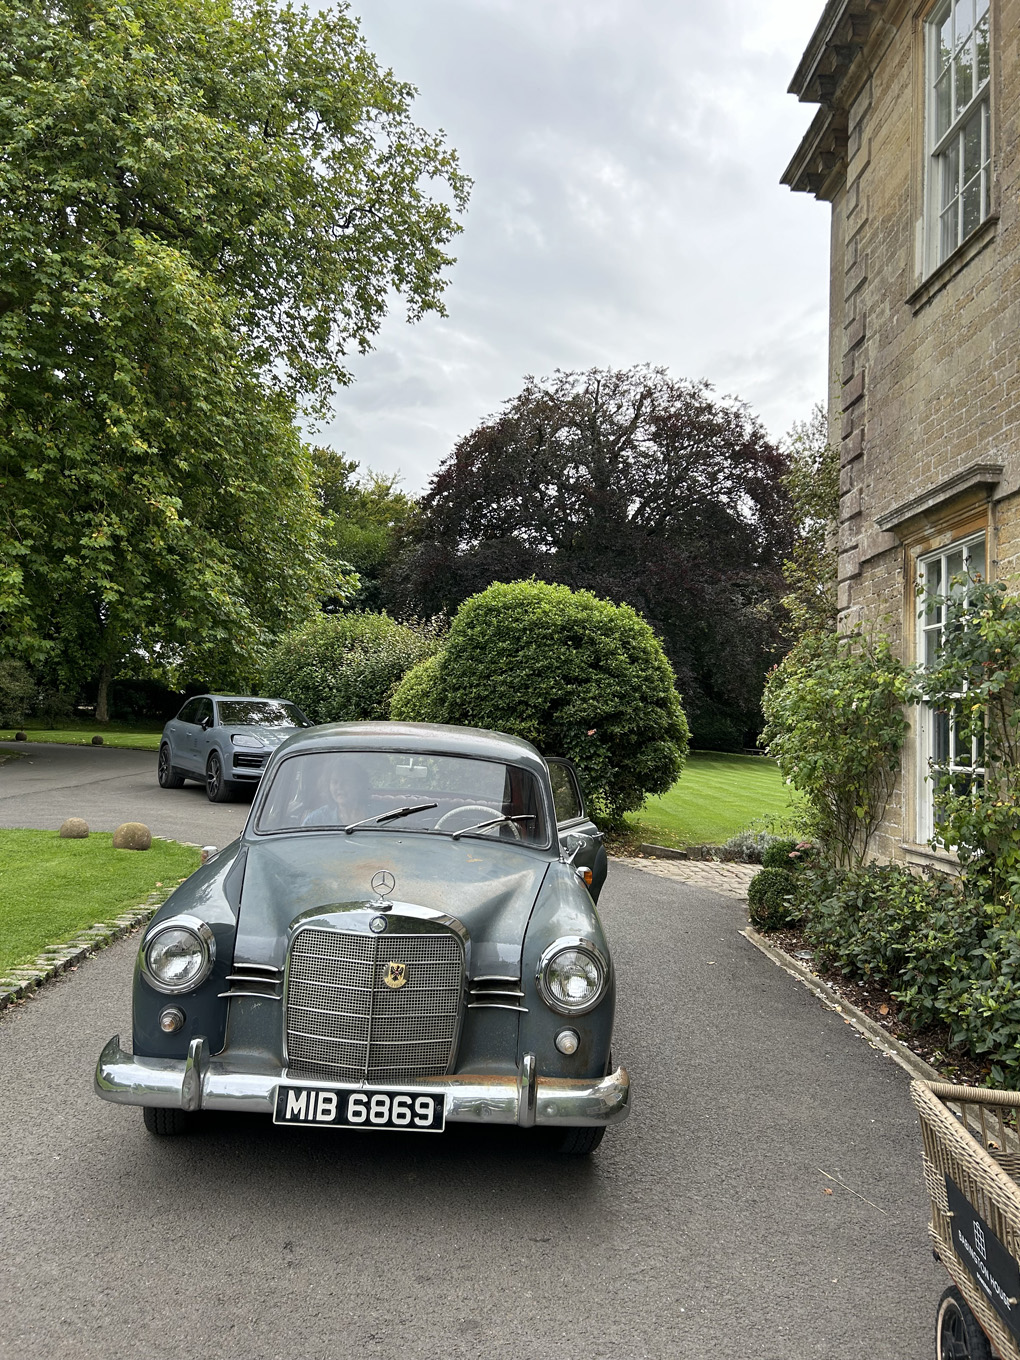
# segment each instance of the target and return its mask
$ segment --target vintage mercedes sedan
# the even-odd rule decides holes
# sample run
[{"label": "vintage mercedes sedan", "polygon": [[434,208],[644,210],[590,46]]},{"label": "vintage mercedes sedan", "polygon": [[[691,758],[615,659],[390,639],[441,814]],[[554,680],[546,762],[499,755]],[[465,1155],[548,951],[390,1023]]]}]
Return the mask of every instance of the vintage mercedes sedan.
[{"label": "vintage mercedes sedan", "polygon": [[569,762],[543,758],[531,744],[499,733],[426,724],[356,723],[318,727],[291,735],[272,755],[239,840],[214,853],[161,907],[143,935],[134,978],[132,1052],[112,1037],[97,1062],[96,1091],[104,1100],[141,1106],[152,1134],[185,1133],[208,1109],[261,1112],[289,1126],[436,1133],[452,1122],[507,1124],[544,1131],[544,1143],[570,1155],[587,1155],[599,1145],[606,1127],[629,1114],[629,1078],[612,1063],[615,975],[596,905],[608,868],[602,837],[586,812],[577,776]]}]

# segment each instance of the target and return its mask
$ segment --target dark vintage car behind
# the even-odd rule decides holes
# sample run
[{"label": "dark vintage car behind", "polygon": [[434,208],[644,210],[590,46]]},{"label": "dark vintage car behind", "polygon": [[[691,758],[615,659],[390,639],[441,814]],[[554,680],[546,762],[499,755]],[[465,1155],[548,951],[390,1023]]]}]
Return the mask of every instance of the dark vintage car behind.
[{"label": "dark vintage car behind", "polygon": [[495,1123],[547,1130],[563,1152],[584,1154],[596,1147],[606,1126],[628,1114],[629,1077],[611,1061],[616,978],[595,903],[607,871],[601,836],[585,811],[576,775],[566,762],[545,761],[530,744],[496,733],[421,724],[336,724],[296,733],[274,752],[240,839],[211,857],[161,908],[143,937],[135,977],[132,1053],[111,1038],[99,1059],[95,1086],[104,1099],[144,1106],[147,1128],[160,1134],[184,1131],[203,1110],[261,1111],[282,1124],[440,1131],[447,1122]]}]

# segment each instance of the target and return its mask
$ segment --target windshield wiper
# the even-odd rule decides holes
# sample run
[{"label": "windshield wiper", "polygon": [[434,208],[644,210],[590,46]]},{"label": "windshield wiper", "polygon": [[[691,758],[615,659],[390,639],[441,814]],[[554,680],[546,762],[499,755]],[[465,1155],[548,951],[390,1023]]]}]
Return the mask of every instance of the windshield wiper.
[{"label": "windshield wiper", "polygon": [[530,814],[511,816],[502,816],[458,830],[452,834],[451,839],[455,840],[468,833],[494,826],[509,823],[514,823],[526,820],[535,820],[535,815]]},{"label": "windshield wiper", "polygon": [[368,817],[344,827],[345,834],[351,834],[357,828],[372,824],[379,824],[408,816],[415,813],[436,808],[438,804],[433,801],[414,805],[401,807],[391,810],[376,817]]}]

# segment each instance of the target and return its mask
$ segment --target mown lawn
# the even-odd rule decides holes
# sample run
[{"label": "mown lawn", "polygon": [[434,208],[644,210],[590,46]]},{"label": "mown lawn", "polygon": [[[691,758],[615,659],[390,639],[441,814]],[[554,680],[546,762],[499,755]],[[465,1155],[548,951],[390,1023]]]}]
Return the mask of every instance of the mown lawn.
[{"label": "mown lawn", "polygon": [[154,840],[150,851],[113,850],[111,833],[93,833],[84,840],[62,840],[56,831],[0,830],[0,974],[9,967],[31,963],[45,947],[63,942],[92,925],[109,923],[124,911],[140,903],[155,890],[170,890],[199,866],[200,850],[171,841]]},{"label": "mown lawn", "polygon": [[626,816],[628,825],[638,840],[676,847],[692,844],[720,844],[759,819],[770,818],[780,822],[790,816],[795,796],[771,760],[761,757],[709,752],[693,752],[689,757],[681,778],[667,794],[649,798],[641,811]]},{"label": "mown lawn", "polygon": [[16,728],[0,728],[0,741],[13,741],[17,730],[25,731],[29,741],[50,742],[62,744],[90,745],[93,734],[102,735],[104,745],[157,751],[163,724],[141,720],[131,721],[112,721],[106,724],[87,721],[68,720],[59,729],[50,729],[36,719],[27,721]]}]

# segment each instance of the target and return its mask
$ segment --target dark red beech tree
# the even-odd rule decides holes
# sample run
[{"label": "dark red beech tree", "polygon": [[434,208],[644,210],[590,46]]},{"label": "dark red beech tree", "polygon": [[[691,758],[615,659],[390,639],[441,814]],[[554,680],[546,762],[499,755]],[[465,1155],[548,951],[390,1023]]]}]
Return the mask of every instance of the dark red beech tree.
[{"label": "dark red beech tree", "polygon": [[550,379],[528,379],[523,391],[459,442],[432,479],[384,586],[391,609],[428,616],[456,606],[491,583],[532,577],[584,589],[639,610],[662,637],[699,744],[740,747],[761,724],[759,701],[766,671],[782,654],[781,566],[793,539],[789,498],[783,482],[788,460],[744,404],[716,396],[707,383],[673,379],[665,369],[644,366],[618,371],[556,372]]}]

